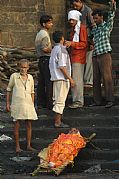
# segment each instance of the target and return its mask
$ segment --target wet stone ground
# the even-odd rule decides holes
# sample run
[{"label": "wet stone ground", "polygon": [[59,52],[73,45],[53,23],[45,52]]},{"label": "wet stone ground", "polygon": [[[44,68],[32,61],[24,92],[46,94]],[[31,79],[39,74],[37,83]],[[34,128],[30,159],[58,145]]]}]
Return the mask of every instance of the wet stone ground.
[{"label": "wet stone ground", "polygon": [[[20,136],[21,134],[20,140],[21,146],[24,150],[21,155],[16,155],[15,150],[14,140],[13,133],[13,123],[9,113],[6,112],[5,107],[5,93],[3,92],[1,93],[0,94],[0,179],[32,179],[30,178],[39,179],[48,179],[55,178],[57,177],[52,174],[38,174],[37,176],[33,177],[32,178],[31,174],[36,168],[39,163],[39,159],[37,156],[38,150],[39,152],[42,148],[47,146],[52,140],[49,135],[49,141],[44,144],[45,136],[47,139],[47,131],[46,126],[42,125],[42,118],[47,121],[47,116],[49,116],[49,118],[53,118],[53,113],[50,111],[41,110],[39,114],[38,113],[40,120],[41,118],[41,127],[39,124],[39,129],[39,130],[44,131],[44,135],[43,133],[44,138],[40,140],[40,144],[38,143],[39,139],[38,132],[35,127],[38,127],[33,125],[33,129],[35,134],[33,137],[35,139],[35,143],[33,143],[35,146],[37,150],[36,152],[30,152],[26,150],[25,140],[25,134],[24,129],[22,130],[21,128]],[[99,165],[98,171],[94,168],[87,173],[83,171],[84,172],[73,172],[70,169],[65,171],[57,178],[62,179],[119,179],[119,172],[117,169],[115,172],[110,170],[102,170]],[[82,111],[81,110],[81,115],[85,118],[86,115],[90,116],[94,112],[87,108],[86,110]],[[66,119],[71,115],[75,115],[75,119],[77,117],[76,113],[68,111],[68,113],[66,110]],[[116,116],[119,117],[119,113],[117,114],[119,103],[117,99],[117,105],[115,108],[116,114],[111,114]],[[51,129],[49,130],[54,130],[52,127],[53,124],[51,120],[50,124],[49,123],[46,125],[50,125]],[[104,115],[106,116],[107,114],[104,110]],[[99,114],[95,114],[95,116],[99,116]],[[73,122],[72,120],[72,124],[73,126]],[[44,125],[44,120],[43,123]],[[22,129],[22,124],[21,127]]]}]

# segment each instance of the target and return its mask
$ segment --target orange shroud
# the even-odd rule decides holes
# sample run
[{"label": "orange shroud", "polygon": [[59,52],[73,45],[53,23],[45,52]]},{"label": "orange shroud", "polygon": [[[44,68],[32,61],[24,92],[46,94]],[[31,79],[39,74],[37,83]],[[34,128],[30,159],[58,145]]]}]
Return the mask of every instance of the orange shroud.
[{"label": "orange shroud", "polygon": [[54,164],[53,168],[56,168],[61,166],[65,163],[68,162],[72,162],[77,155],[80,150],[86,146],[86,142],[83,137],[79,134],[66,134],[62,133],[55,141],[54,139],[54,142],[48,147],[47,160],[48,163],[52,163]]}]

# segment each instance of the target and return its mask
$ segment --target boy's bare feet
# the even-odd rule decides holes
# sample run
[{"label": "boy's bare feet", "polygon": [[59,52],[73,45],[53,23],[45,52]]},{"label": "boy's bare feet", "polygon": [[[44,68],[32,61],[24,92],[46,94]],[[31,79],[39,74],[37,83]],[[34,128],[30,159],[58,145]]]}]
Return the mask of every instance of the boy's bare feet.
[{"label": "boy's bare feet", "polygon": [[30,146],[27,146],[27,150],[30,151],[34,151],[32,152],[36,151],[37,151],[37,150]]},{"label": "boy's bare feet", "polygon": [[20,148],[16,148],[16,152],[17,154],[22,152],[23,150]]}]

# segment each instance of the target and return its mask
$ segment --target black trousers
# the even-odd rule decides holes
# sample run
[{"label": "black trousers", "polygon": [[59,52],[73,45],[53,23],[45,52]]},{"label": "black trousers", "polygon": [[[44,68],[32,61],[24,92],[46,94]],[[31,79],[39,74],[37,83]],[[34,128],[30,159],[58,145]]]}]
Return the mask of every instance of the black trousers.
[{"label": "black trousers", "polygon": [[37,90],[37,106],[40,107],[45,107],[49,109],[51,109],[53,104],[52,99],[53,88],[52,87],[52,82],[50,81],[50,77],[49,62],[49,58],[51,57],[45,56],[41,57],[40,57],[38,65],[39,71],[38,79]]}]

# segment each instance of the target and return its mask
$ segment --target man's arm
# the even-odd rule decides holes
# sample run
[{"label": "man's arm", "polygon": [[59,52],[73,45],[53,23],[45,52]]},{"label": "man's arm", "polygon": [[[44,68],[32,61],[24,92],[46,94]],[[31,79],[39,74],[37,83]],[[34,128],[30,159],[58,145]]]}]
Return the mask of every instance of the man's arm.
[{"label": "man's arm", "polygon": [[46,37],[42,39],[42,49],[44,53],[50,53],[51,51],[51,47],[49,43],[49,39]]},{"label": "man's arm", "polygon": [[11,93],[10,91],[7,91],[6,98],[6,109],[9,113],[10,109],[10,105]]},{"label": "man's arm", "polygon": [[110,10],[108,14],[107,26],[111,32],[112,30],[114,21],[116,6],[116,2],[113,0],[111,0],[109,4],[110,4]]},{"label": "man's arm", "polygon": [[33,94],[32,92],[31,97],[34,104],[34,93]]},{"label": "man's arm", "polygon": [[110,0],[109,4],[110,6],[110,10],[112,11],[116,11],[116,4],[115,0]]}]

